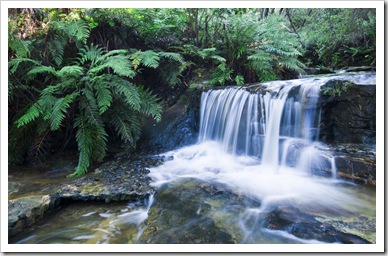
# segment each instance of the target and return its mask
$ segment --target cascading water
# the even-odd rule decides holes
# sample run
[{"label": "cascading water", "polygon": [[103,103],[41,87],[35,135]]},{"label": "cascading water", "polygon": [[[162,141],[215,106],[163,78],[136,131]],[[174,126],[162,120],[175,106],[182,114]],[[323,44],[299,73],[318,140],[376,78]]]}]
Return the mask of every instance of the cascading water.
[{"label": "cascading water", "polygon": [[[274,232],[265,228],[265,219],[270,211],[281,206],[297,206],[308,211],[320,211],[329,214],[345,213],[362,209],[371,209],[372,217],[374,210],[373,202],[365,202],[354,196],[354,192],[343,186],[338,185],[334,156],[327,150],[320,150],[325,147],[319,140],[319,127],[321,111],[318,106],[321,87],[327,80],[320,78],[270,82],[248,88],[234,87],[203,92],[201,99],[199,140],[197,144],[166,153],[173,160],[165,162],[162,166],[152,168],[149,175],[153,181],[153,185],[163,190],[162,185],[189,179],[201,180],[207,183],[226,185],[232,192],[258,201],[260,206],[250,206],[227,221],[225,229],[235,225],[242,235],[237,240],[242,243],[281,243],[285,241],[311,243],[320,242],[315,239],[305,240],[293,236],[284,231]],[[226,214],[229,210],[213,208],[212,217]],[[282,236],[279,241],[273,236]],[[268,240],[262,238],[267,236],[272,237]],[[200,212],[201,207],[196,211]]]},{"label": "cascading water", "polygon": [[[205,91],[201,98],[199,142],[164,154],[166,160],[162,165],[150,169],[149,175],[157,192],[144,200],[127,204],[82,206],[74,203],[42,225],[22,236],[13,238],[15,243],[150,243],[158,244],[191,243],[253,243],[257,244],[336,243],[367,243],[376,241],[376,191],[338,178],[336,162],[347,164],[343,155],[335,155],[319,140],[320,110],[320,90],[329,78],[322,77],[265,83],[245,88],[237,87]],[[374,81],[365,81],[361,75],[352,78],[372,85]]]},{"label": "cascading water", "polygon": [[[316,114],[316,107],[320,91],[320,84],[296,83],[289,81],[285,83],[266,83],[265,92],[261,94],[249,92],[243,88],[230,88],[223,90],[211,90],[203,93],[201,100],[201,123],[199,137],[199,142],[216,141],[223,145],[223,150],[232,154],[243,154],[258,157],[263,165],[271,166],[275,171],[280,166],[293,166],[298,165],[307,171],[312,168],[313,163],[319,162],[321,156],[316,149],[319,127],[319,118]],[[299,88],[299,93],[290,96],[290,91],[294,91]]]}]

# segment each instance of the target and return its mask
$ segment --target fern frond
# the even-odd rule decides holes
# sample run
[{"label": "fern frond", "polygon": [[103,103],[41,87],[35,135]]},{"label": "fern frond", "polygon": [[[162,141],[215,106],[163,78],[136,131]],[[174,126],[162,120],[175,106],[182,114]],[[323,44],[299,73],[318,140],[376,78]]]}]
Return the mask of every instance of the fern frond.
[{"label": "fern frond", "polygon": [[140,111],[145,114],[151,116],[155,121],[160,122],[161,120],[161,114],[162,108],[159,103],[158,105],[158,100],[159,100],[156,95],[152,94],[152,92],[148,89],[142,88],[144,87],[139,87],[139,93],[141,101],[140,102]]},{"label": "fern frond", "polygon": [[98,62],[104,59],[102,56],[103,54],[103,49],[96,45],[92,44],[89,46],[86,45],[84,48],[81,48],[78,54],[80,56],[77,58],[78,62],[82,65],[84,65],[88,62],[89,62],[93,65],[94,65]]},{"label": "fern frond", "polygon": [[168,58],[169,59],[179,62],[180,64],[184,64],[185,62],[184,58],[179,53],[167,52],[160,52],[158,53],[160,57]]},{"label": "fern frond", "polygon": [[86,87],[82,91],[83,97],[84,97],[82,101],[80,102],[79,103],[80,112],[83,113],[85,121],[91,126],[102,126],[102,122],[101,117],[99,113],[98,106],[96,99],[92,90],[91,89]]},{"label": "fern frond", "polygon": [[116,107],[111,111],[109,111],[109,122],[114,128],[120,137],[125,143],[129,143],[133,146],[138,138],[140,134],[141,129],[140,128],[140,123],[138,118],[132,111],[128,111],[120,107]]},{"label": "fern frond", "polygon": [[12,74],[16,72],[20,64],[24,62],[28,62],[33,64],[36,65],[41,65],[40,63],[34,60],[27,58],[17,58],[10,60],[8,63],[8,65],[10,69],[10,73]]},{"label": "fern frond", "polygon": [[55,76],[58,76],[58,72],[51,66],[39,66],[32,68],[28,73],[27,71],[27,75],[33,78],[37,75],[39,74],[46,73],[51,74]]},{"label": "fern frond", "polygon": [[131,108],[135,110],[140,111],[141,105],[141,98],[137,87],[131,83],[125,80],[115,78],[111,83],[111,87],[114,91],[115,93],[123,96],[125,101]]},{"label": "fern frond", "polygon": [[74,123],[74,128],[78,129],[77,130],[76,135],[77,146],[78,144],[79,157],[78,164],[74,172],[67,176],[70,178],[75,176],[79,176],[83,175],[87,172],[87,168],[90,166],[90,162],[92,153],[93,135],[92,137],[93,132],[87,124],[82,115],[75,118]]},{"label": "fern frond", "polygon": [[107,85],[103,83],[99,83],[94,86],[95,90],[96,90],[97,102],[99,110],[99,114],[101,115],[102,114],[110,107],[112,100],[112,96],[108,86]]},{"label": "fern frond", "polygon": [[226,59],[221,56],[217,55],[214,55],[210,56],[210,58],[216,60],[221,63],[225,63],[226,61]]},{"label": "fern frond", "polygon": [[78,94],[76,93],[72,93],[63,98],[57,99],[53,107],[52,114],[50,120],[50,127],[52,131],[58,130],[60,126],[65,117],[66,111],[70,106],[70,105],[74,100]]},{"label": "fern frond", "polygon": [[70,37],[75,38],[79,41],[85,44],[87,39],[88,39],[90,34],[90,30],[88,25],[85,21],[81,20],[77,20],[79,21],[74,21],[67,24],[66,29],[67,32]]},{"label": "fern frond", "polygon": [[106,59],[106,58],[116,55],[124,55],[128,54],[128,50],[123,49],[119,49],[117,50],[112,50],[103,55],[102,57]]},{"label": "fern frond", "polygon": [[227,67],[225,63],[220,63],[213,72],[212,74],[212,78],[210,82],[211,84],[215,84],[219,83],[221,85],[225,85],[226,82],[232,80],[231,77],[232,72],[233,74],[233,70],[228,67]]},{"label": "fern frond", "polygon": [[108,58],[106,63],[103,65],[110,68],[114,71],[113,72],[120,76],[123,76],[131,78],[135,77],[136,73],[136,72],[132,70],[131,62],[130,62],[126,56],[120,55],[116,55],[118,56],[112,56]]},{"label": "fern frond", "polygon": [[41,111],[38,105],[38,103],[34,103],[23,116],[20,117],[17,121],[17,127],[19,128],[33,121],[41,115]]},{"label": "fern frond", "polygon": [[59,77],[74,76],[79,76],[83,74],[83,68],[79,66],[75,65],[71,66],[65,66],[58,71],[57,74]]},{"label": "fern frond", "polygon": [[14,51],[15,55],[19,58],[23,58],[28,57],[30,53],[29,48],[31,41],[27,41],[23,40],[15,35],[9,32],[8,33],[8,48]]},{"label": "fern frond", "polygon": [[61,34],[57,34],[56,33],[55,38],[52,42],[47,42],[47,46],[51,55],[52,58],[57,66],[59,66],[62,64],[64,52],[64,49],[67,42],[66,39],[66,37]]},{"label": "fern frond", "polygon": [[157,68],[159,65],[159,61],[160,59],[159,54],[151,50],[149,50],[143,51],[139,50],[130,55],[130,59],[132,60],[132,64],[135,70],[141,65],[146,66],[144,67]]},{"label": "fern frond", "polygon": [[207,48],[199,50],[197,53],[202,59],[205,59],[209,57],[210,56],[215,54],[216,48],[212,47],[214,48]]}]

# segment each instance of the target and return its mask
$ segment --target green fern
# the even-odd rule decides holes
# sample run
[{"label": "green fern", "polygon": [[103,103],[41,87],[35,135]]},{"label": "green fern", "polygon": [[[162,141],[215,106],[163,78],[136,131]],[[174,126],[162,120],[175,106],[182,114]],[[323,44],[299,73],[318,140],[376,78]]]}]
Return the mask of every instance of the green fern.
[{"label": "green fern", "polygon": [[51,130],[54,131],[58,129],[63,121],[68,108],[70,107],[70,105],[74,100],[78,94],[77,93],[73,93],[57,100],[53,107],[51,116],[50,121]]},{"label": "green fern", "polygon": [[[159,122],[161,118],[161,107],[158,103],[158,99],[148,90],[131,83],[127,78],[133,78],[136,74],[132,66],[131,58],[135,55],[130,55],[124,50],[117,50],[106,53],[103,49],[97,46],[91,45],[81,49],[74,63],[70,66],[64,66],[56,68],[52,66],[43,66],[38,63],[27,72],[27,77],[32,78],[39,74],[46,81],[52,82],[42,91],[39,98],[17,121],[18,127],[41,123],[53,131],[59,131],[67,122],[72,122],[79,153],[79,159],[78,164],[74,171],[69,177],[84,175],[92,162],[101,162],[106,155],[108,135],[105,128],[106,124],[112,125],[120,137],[125,142],[134,145],[140,134],[140,122],[139,115],[144,114],[150,116]],[[142,57],[140,64],[146,67],[157,67],[155,61],[159,60],[159,53],[151,51],[142,52],[138,51],[138,56]],[[164,53],[160,55],[169,60],[180,61],[179,55],[168,53]],[[15,61],[11,67],[13,68],[23,61]],[[38,139],[36,150],[44,142]],[[45,136],[38,137],[44,139]]]},{"label": "green fern", "polygon": [[17,58],[10,60],[8,63],[9,70],[10,74],[14,74],[17,70],[18,69],[20,64],[23,63],[29,63],[34,65],[42,65],[39,62],[28,58]]},{"label": "green fern", "polygon": [[129,107],[137,111],[140,111],[141,107],[140,103],[141,101],[138,88],[133,84],[127,81],[117,79],[117,77],[113,77],[112,81],[111,82],[112,89],[117,95],[121,95],[123,98],[124,102],[128,104]]},{"label": "green fern", "polygon": [[112,125],[124,143],[129,143],[129,145],[134,146],[137,139],[139,138],[141,129],[140,126],[140,121],[137,116],[135,112],[131,111],[127,111],[127,109],[122,107],[123,105],[119,104],[110,109],[108,114],[109,118],[108,123]]},{"label": "green fern", "polygon": [[58,74],[56,70],[53,67],[49,66],[38,66],[33,68],[26,74],[31,78],[29,79],[34,79],[36,75],[44,73],[48,73],[54,75],[54,76],[58,76]]},{"label": "green fern", "polygon": [[110,89],[109,91],[109,86],[105,83],[99,83],[94,86],[94,87],[96,91],[97,101],[98,106],[100,115],[104,113],[107,109],[108,110],[111,105],[112,99],[112,93]]},{"label": "green fern", "polygon": [[29,56],[30,54],[30,49],[31,41],[23,40],[19,37],[15,35],[9,30],[8,35],[8,48],[14,51],[14,55],[18,58],[25,58]]},{"label": "green fern", "polygon": [[217,84],[224,85],[225,85],[225,83],[232,80],[231,76],[233,72],[234,71],[225,64],[226,63],[220,63],[213,72],[212,74],[212,78],[210,82],[213,85]]},{"label": "green fern", "polygon": [[83,116],[79,116],[74,119],[74,126],[77,130],[76,134],[76,138],[78,146],[79,156],[78,164],[73,173],[67,176],[70,177],[79,176],[83,175],[87,172],[87,168],[90,166],[90,162],[92,153],[91,150],[92,150],[93,138],[92,133],[93,135],[93,130],[88,126],[86,122],[82,117]]},{"label": "green fern", "polygon": [[158,100],[160,100],[148,89],[143,88],[145,87],[140,87],[138,88],[140,99],[140,110],[141,112],[154,118],[157,122],[161,121],[161,115],[162,107],[158,104]]},{"label": "green fern", "polygon": [[181,54],[177,53],[169,52],[160,52],[157,54],[161,57],[170,59],[180,63],[181,64],[185,64],[185,61]]},{"label": "green fern", "polygon": [[25,125],[30,123],[36,119],[40,116],[42,112],[39,107],[38,103],[34,103],[27,111],[26,113],[17,120],[17,127],[19,128]]},{"label": "green fern", "polygon": [[132,62],[132,64],[135,70],[137,70],[141,64],[142,66],[153,68],[157,68],[159,65],[160,58],[158,53],[151,50],[148,50],[144,51],[138,50],[131,54],[130,58]]}]

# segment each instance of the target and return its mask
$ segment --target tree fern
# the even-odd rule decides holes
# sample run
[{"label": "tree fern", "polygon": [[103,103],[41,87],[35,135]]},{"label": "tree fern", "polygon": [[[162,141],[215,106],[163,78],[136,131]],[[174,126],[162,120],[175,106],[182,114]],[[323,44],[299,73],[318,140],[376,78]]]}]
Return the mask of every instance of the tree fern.
[{"label": "tree fern", "polygon": [[[156,97],[148,90],[137,86],[128,80],[136,75],[133,66],[133,56],[125,50],[117,50],[106,53],[103,49],[97,46],[92,45],[82,48],[72,65],[63,65],[57,68],[53,66],[43,66],[38,63],[27,72],[27,76],[31,78],[39,75],[46,81],[52,82],[42,91],[39,98],[17,121],[17,127],[23,127],[33,123],[42,122],[52,131],[58,131],[66,122],[72,122],[79,153],[79,160],[78,165],[70,177],[85,174],[92,163],[102,161],[106,153],[108,135],[105,129],[106,124],[112,125],[120,137],[125,142],[134,145],[140,134],[140,123],[139,114],[151,115],[158,122],[161,118],[161,108]],[[140,65],[153,68],[159,65],[159,54],[152,51],[138,52],[136,56],[141,57]],[[169,60],[181,61],[179,54],[164,53],[160,56]],[[15,61],[12,67],[17,66],[19,62]],[[75,116],[70,114],[75,112]]]}]

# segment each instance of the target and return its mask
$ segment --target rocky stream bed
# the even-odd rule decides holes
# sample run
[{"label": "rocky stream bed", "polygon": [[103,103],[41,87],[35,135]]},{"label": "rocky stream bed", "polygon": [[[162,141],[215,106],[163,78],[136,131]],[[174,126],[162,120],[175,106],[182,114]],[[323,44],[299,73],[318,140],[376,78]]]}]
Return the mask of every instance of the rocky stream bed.
[{"label": "rocky stream bed", "polygon": [[[150,209],[146,227],[142,236],[138,241],[142,243],[231,243],[250,242],[236,231],[236,226],[226,224],[219,219],[229,219],[229,213],[220,211],[220,215],[215,216],[213,212],[225,208],[224,202],[228,202],[230,211],[239,213],[243,210],[239,204],[254,206],[260,206],[261,202],[247,197],[242,198],[238,193],[226,188],[221,184],[212,184],[192,179],[184,180],[178,187],[175,183],[162,187],[158,192],[151,184],[151,179],[148,175],[149,168],[158,166],[171,159],[159,153],[196,142],[198,131],[198,108],[199,92],[190,97],[179,100],[174,106],[166,109],[162,123],[152,126],[145,130],[141,139],[142,153],[132,155],[120,154],[82,177],[67,179],[67,175],[73,172],[77,159],[76,155],[63,156],[39,165],[14,169],[10,168],[8,174],[8,233],[9,239],[35,225],[49,215],[74,202],[134,202],[148,198],[151,194],[155,194],[155,203]],[[375,105],[375,86],[364,86],[361,81],[353,94],[349,93],[338,97],[325,97],[320,103],[323,109],[322,126],[322,139],[325,143],[325,150],[336,152],[337,177],[342,180],[346,180],[363,188],[373,189],[376,185],[376,148],[372,145],[376,142]],[[375,219],[362,218],[352,221],[335,221],[313,212],[302,212],[293,206],[281,205],[271,209],[262,223],[250,223],[263,227],[268,231],[286,231],[299,239],[319,240],[330,243],[375,243]],[[178,234],[175,229],[169,229],[171,222],[181,223],[181,231],[197,229],[196,236]],[[175,198],[169,191],[179,191],[180,198]],[[177,207],[183,210],[178,213],[172,209]],[[185,225],[194,220],[195,226]],[[144,153],[149,148],[157,149]],[[319,176],[329,176],[320,172]],[[198,207],[203,210],[197,213]],[[358,103],[353,103],[356,98]]]}]

